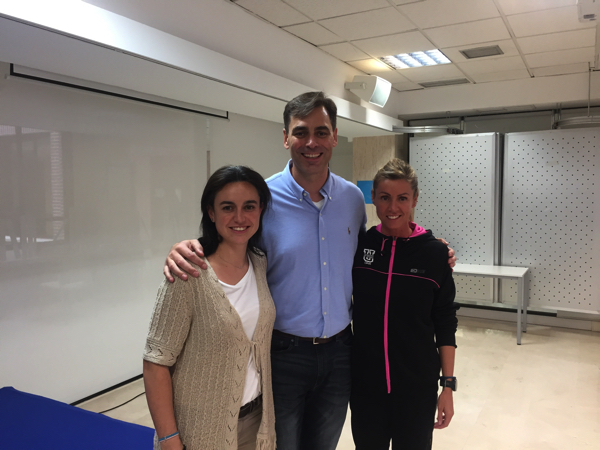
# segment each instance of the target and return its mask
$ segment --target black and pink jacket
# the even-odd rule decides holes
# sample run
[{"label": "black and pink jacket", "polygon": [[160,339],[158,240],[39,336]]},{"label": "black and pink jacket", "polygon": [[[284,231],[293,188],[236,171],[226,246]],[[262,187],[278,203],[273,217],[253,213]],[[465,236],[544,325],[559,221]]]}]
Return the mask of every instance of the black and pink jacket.
[{"label": "black and pink jacket", "polygon": [[410,238],[395,238],[383,235],[380,231],[380,226],[372,228],[360,238],[353,266],[353,325],[354,333],[352,366],[353,387],[368,392],[394,392],[394,386],[404,391],[412,387],[437,385],[440,374],[440,362],[437,347],[450,345],[455,346],[455,334],[457,327],[456,310],[454,305],[455,289],[451,269],[448,264],[448,248],[434,238],[432,233],[412,223],[414,231]]}]

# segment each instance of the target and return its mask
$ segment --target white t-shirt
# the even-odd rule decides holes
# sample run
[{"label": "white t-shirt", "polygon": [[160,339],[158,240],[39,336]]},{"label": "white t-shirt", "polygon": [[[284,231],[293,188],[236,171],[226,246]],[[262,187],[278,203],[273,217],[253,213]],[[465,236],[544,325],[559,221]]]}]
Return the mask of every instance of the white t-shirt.
[{"label": "white t-shirt", "polygon": [[[248,258],[249,265],[247,273],[244,276],[236,285],[230,285],[225,283],[220,280],[219,281],[227,297],[236,310],[241,319],[244,331],[250,340],[252,341],[258,320],[260,311],[256,279],[251,260]],[[257,371],[252,351],[249,358],[246,379],[241,406],[244,405],[260,395],[260,376]]]}]

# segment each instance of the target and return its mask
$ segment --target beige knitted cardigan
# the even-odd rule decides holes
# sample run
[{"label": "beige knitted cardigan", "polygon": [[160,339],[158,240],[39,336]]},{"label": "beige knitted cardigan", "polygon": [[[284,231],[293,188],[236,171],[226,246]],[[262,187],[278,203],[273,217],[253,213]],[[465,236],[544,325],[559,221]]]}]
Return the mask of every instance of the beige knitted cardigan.
[{"label": "beige knitted cardigan", "polygon": [[[239,315],[226,296],[213,269],[209,265],[208,270],[199,270],[199,278],[190,277],[188,281],[163,282],[159,289],[144,353],[144,360],[171,367],[174,398],[175,419],[183,442],[189,450],[237,450],[237,426],[250,352],[254,351],[256,368],[261,377],[261,389],[263,397],[263,414],[257,438],[257,450],[275,450],[274,412],[271,382],[270,345],[275,313],[275,308],[266,282],[266,258],[250,254],[256,277],[260,309],[259,317],[252,341],[246,336]],[[160,450],[155,434],[154,449]]]}]

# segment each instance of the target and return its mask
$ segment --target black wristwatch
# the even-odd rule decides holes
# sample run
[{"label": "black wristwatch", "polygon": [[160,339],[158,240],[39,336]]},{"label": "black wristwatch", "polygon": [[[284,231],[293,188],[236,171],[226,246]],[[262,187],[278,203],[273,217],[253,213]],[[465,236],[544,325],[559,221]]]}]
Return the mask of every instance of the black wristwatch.
[{"label": "black wristwatch", "polygon": [[441,378],[440,376],[440,386],[444,388],[445,387],[450,387],[452,391],[456,391],[457,389],[457,378],[455,377],[446,377],[442,376]]}]

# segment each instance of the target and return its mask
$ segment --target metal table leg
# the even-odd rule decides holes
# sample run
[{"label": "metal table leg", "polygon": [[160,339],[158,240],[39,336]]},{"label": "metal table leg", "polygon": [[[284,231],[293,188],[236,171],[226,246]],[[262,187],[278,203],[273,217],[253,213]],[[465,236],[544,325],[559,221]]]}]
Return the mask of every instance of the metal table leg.
[{"label": "metal table leg", "polygon": [[523,307],[524,291],[524,287],[523,278],[518,278],[518,294],[517,317],[517,345],[521,345],[522,323],[522,313]]},{"label": "metal table leg", "polygon": [[527,293],[526,295],[527,288],[528,290],[527,284],[527,280],[524,278],[528,275],[526,274],[525,274],[522,280],[522,284],[523,306],[524,309],[523,314],[523,332],[527,332],[527,310],[529,302],[529,299]]}]

